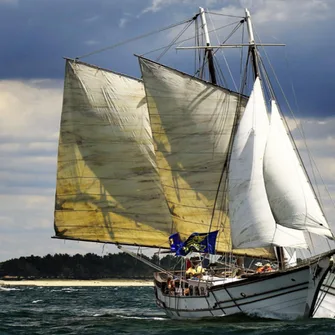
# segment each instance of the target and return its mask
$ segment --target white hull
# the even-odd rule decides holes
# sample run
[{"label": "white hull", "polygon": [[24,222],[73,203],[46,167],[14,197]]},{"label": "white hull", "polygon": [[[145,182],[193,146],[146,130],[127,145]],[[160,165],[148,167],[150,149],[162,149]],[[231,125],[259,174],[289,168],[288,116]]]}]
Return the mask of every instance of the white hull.
[{"label": "white hull", "polygon": [[335,318],[335,267],[333,267],[333,272],[330,272],[326,277],[321,287],[316,304],[316,310],[314,316],[316,318]]},{"label": "white hull", "polygon": [[210,318],[228,316],[236,314],[245,314],[278,319],[294,319],[311,317],[314,309],[316,298],[322,282],[330,268],[330,262],[329,257],[324,257],[318,264],[316,261],[310,265],[301,266],[290,269],[284,272],[275,272],[266,274],[249,276],[249,278],[238,280],[234,280],[224,284],[211,281],[188,281],[188,285],[193,288],[198,286],[197,295],[188,296],[178,295],[170,295],[162,286],[162,282],[159,283],[157,273],[155,283],[156,301],[158,306],[164,309],[167,315],[172,318],[179,319]]}]

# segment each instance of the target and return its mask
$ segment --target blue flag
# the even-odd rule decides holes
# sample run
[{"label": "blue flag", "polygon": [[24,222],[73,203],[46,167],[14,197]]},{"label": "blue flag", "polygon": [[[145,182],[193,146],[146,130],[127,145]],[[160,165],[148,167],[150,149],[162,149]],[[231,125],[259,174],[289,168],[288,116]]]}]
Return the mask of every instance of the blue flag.
[{"label": "blue flag", "polygon": [[180,248],[183,243],[181,240],[179,233],[174,233],[176,234],[173,234],[169,237],[170,249],[173,252],[177,252],[179,248]]},{"label": "blue flag", "polygon": [[[179,247],[176,251],[176,255],[183,256],[187,255],[190,252],[197,252],[214,254],[215,252],[215,247],[218,231],[213,231],[215,232],[205,233],[194,233],[191,235],[189,237],[185,242],[181,242],[180,246]],[[175,234],[170,236],[170,238],[175,235],[177,234]],[[180,239],[179,235],[178,233],[179,241]]]}]

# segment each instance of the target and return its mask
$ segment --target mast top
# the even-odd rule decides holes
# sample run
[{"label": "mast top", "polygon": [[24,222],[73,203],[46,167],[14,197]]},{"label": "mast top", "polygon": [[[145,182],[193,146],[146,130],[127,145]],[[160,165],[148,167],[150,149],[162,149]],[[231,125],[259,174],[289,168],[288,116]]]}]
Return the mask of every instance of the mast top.
[{"label": "mast top", "polygon": [[204,8],[200,7],[199,6],[200,18],[201,16],[202,25],[205,37],[206,45],[209,46],[210,46],[210,39],[207,24]]},{"label": "mast top", "polygon": [[245,20],[246,20],[249,37],[249,53],[251,54],[253,67],[254,75],[255,78],[259,77],[260,73],[259,71],[258,60],[258,55],[254,37],[253,29],[251,21],[250,13],[246,7],[245,12],[246,16]]},{"label": "mast top", "polygon": [[212,84],[217,84],[215,69],[214,65],[213,56],[210,40],[207,24],[204,8],[200,7],[199,8],[202,25],[202,27],[204,32],[206,45],[207,47],[205,50],[206,56],[207,54],[209,72]]},{"label": "mast top", "polygon": [[250,13],[248,9],[246,8],[245,10],[247,26],[248,30],[249,38],[249,44],[251,45],[255,45],[254,35],[253,33],[253,29],[251,21]]}]

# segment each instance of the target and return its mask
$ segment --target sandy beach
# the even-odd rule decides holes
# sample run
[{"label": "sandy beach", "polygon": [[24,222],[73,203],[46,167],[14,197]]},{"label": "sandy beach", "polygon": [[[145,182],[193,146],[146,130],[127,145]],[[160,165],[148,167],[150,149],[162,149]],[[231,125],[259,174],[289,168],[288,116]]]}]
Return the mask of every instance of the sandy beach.
[{"label": "sandy beach", "polygon": [[46,279],[44,280],[27,280],[11,281],[13,280],[8,281],[0,280],[0,286],[44,286],[153,286],[153,280],[140,280],[122,279],[90,280],[60,280]]}]

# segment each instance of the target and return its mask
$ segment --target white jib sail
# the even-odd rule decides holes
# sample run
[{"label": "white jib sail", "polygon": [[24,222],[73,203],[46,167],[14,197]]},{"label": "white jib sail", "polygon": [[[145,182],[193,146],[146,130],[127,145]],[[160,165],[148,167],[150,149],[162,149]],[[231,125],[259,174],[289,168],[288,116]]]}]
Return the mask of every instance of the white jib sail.
[{"label": "white jib sail", "polygon": [[332,237],[332,234],[309,182],[304,172],[300,162],[294,150],[280,116],[276,103],[273,100],[272,105],[270,130],[264,157],[264,175],[266,190],[272,211],[277,223],[278,224],[289,228],[303,230],[324,236]]},{"label": "white jib sail", "polygon": [[234,141],[231,157],[229,171],[229,214],[231,222],[232,242],[234,248],[247,248],[262,247],[274,245],[298,247],[303,249],[307,246],[302,232],[297,231],[283,227],[277,225],[271,211],[266,192],[263,174],[263,158],[269,130],[269,120],[267,114],[266,107],[259,78],[256,79],[250,98],[243,116],[240,122]]}]

